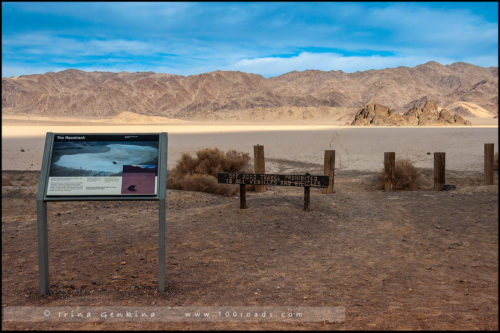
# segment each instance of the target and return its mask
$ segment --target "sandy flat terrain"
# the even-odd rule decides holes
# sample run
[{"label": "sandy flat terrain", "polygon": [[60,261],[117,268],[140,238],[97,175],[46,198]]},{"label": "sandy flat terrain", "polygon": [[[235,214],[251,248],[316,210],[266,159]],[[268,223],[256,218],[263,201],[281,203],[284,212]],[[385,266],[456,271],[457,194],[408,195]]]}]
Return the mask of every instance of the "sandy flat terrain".
[{"label": "sandy flat terrain", "polygon": [[[483,143],[494,143],[498,152],[497,127],[372,128],[287,124],[192,124],[71,126],[58,123],[7,123],[2,128],[2,306],[86,306],[95,305],[160,306],[338,306],[346,309],[345,323],[312,322],[206,323],[189,321],[180,323],[65,323],[2,322],[5,329],[318,329],[498,329],[498,172],[495,172],[495,185],[483,186]],[[50,295],[41,297],[38,293],[36,219],[36,193],[45,134],[48,130],[57,133],[136,133],[165,131],[169,133],[168,167],[172,167],[183,152],[194,152],[201,148],[235,149],[253,154],[253,144],[265,145],[266,172],[322,174],[324,149],[336,149],[335,194],[326,195],[315,189],[311,189],[311,213],[303,212],[303,188],[271,187],[264,193],[247,192],[247,210],[239,210],[238,197],[174,190],[167,190],[167,249],[166,294],[157,294],[157,202],[67,202],[49,203],[48,212],[49,227]],[[382,167],[384,151],[395,151],[397,158],[410,158],[420,169],[422,182],[420,190],[386,193],[376,187],[376,179]],[[446,151],[446,182],[456,185],[457,191],[433,191],[433,152]]]},{"label": "sandy flat terrain", "polygon": [[[130,306],[134,307],[197,306],[220,306],[231,310],[233,306],[345,307],[345,321],[338,323],[303,321],[292,323],[263,321],[252,324],[244,321],[220,322],[204,322],[196,321],[152,323],[120,322],[64,322],[53,320],[46,322],[2,322],[3,329],[81,329],[88,330],[111,329],[331,329],[498,330],[498,172],[493,186],[482,186],[482,173],[449,171],[447,179],[458,187],[454,192],[432,191],[432,169],[422,170],[425,180],[423,190],[385,193],[373,187],[373,173],[341,170],[336,173],[336,193],[326,195],[315,189],[311,189],[311,212],[303,212],[303,189],[288,187],[269,187],[265,193],[248,192],[247,198],[248,209],[240,210],[237,197],[175,190],[167,190],[166,253],[166,294],[157,293],[157,252],[158,204],[149,202],[53,202],[48,204],[50,294],[40,297],[38,289],[35,191],[39,172],[2,172],[2,305],[4,309],[12,306],[63,307],[69,311],[81,306]],[[321,171],[321,164],[286,163],[298,170]]]},{"label": "sandy flat terrain", "polygon": [[253,157],[253,145],[260,144],[265,146],[266,170],[271,173],[276,167],[272,159],[296,161],[307,163],[322,163],[324,150],[331,149],[336,150],[336,168],[350,170],[379,170],[383,162],[383,152],[396,151],[396,158],[409,158],[419,167],[425,168],[433,166],[433,152],[446,152],[446,168],[457,170],[482,170],[484,143],[495,143],[495,151],[498,151],[498,127],[489,125],[469,127],[368,127],[370,128],[329,125],[308,125],[246,124],[242,125],[228,124],[179,124],[165,125],[65,126],[44,123],[27,125],[4,123],[2,127],[2,170],[39,170],[43,151],[45,133],[49,131],[56,133],[101,133],[105,132],[126,133],[169,132],[168,167],[172,168],[183,152],[193,153],[200,148],[215,147],[224,150],[233,149],[249,153]]}]

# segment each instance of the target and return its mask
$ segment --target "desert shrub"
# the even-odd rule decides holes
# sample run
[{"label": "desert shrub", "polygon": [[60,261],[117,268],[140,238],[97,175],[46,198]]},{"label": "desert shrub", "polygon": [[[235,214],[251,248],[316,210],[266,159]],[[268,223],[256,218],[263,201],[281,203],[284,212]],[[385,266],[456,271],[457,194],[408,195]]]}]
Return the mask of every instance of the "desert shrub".
[{"label": "desert shrub", "polygon": [[[403,159],[401,160],[397,160],[395,164],[395,169],[394,190],[415,190],[419,188],[420,180],[420,172],[416,169],[411,161],[407,159]],[[384,189],[384,169],[381,173],[377,178],[377,189]]]},{"label": "desert shrub", "polygon": [[211,193],[233,195],[238,192],[238,186],[217,183],[217,173],[222,172],[249,172],[248,165],[250,158],[248,153],[244,153],[233,150],[226,152],[221,151],[216,148],[207,148],[196,151],[196,157],[193,158],[189,153],[184,153],[178,161],[176,165],[172,170],[168,172],[167,184],[167,188],[178,189]]},{"label": "desert shrub", "polygon": [[216,177],[209,175],[192,174],[194,175],[185,175],[183,181],[184,182],[183,187],[184,190],[210,193],[221,194],[225,194],[232,195],[237,193],[237,187],[235,186],[228,187],[218,183]]}]

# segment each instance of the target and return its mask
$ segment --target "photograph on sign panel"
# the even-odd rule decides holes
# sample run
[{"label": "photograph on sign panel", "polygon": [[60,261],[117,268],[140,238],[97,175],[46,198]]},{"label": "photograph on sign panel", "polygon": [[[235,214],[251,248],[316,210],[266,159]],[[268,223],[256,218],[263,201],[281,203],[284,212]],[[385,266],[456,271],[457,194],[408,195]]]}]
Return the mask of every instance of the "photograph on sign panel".
[{"label": "photograph on sign panel", "polygon": [[156,183],[155,178],[157,170],[157,165],[123,165],[122,183],[121,194],[146,194],[155,193]]},{"label": "photograph on sign panel", "polygon": [[147,135],[143,136],[129,135],[56,135],[53,145],[47,190],[47,196],[71,196],[94,195],[116,196],[125,195],[156,195],[159,142],[156,135]]},{"label": "photograph on sign panel", "polygon": [[156,165],[158,158],[158,142],[142,141],[138,142],[94,141],[55,141],[52,154],[52,160],[49,177],[78,177],[101,176],[121,176],[122,174],[124,165]]}]

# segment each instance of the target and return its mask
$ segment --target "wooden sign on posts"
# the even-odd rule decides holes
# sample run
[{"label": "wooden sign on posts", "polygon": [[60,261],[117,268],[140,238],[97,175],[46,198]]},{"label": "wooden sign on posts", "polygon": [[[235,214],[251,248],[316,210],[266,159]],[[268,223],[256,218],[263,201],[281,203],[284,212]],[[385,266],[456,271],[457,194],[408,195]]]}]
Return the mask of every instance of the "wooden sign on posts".
[{"label": "wooden sign on posts", "polygon": [[329,176],[305,175],[291,175],[269,174],[249,174],[227,173],[218,173],[218,183],[233,184],[264,185],[275,186],[287,186],[310,187],[314,187],[321,188],[328,187],[329,183]]},{"label": "wooden sign on posts", "polygon": [[289,186],[293,186],[304,187],[304,211],[310,211],[310,187],[323,188],[327,188],[329,185],[329,176],[319,176],[307,174],[303,175],[291,175],[269,174],[249,174],[227,173],[218,173],[217,177],[218,183],[231,184],[240,184],[240,208],[242,209],[246,208],[246,185]]}]

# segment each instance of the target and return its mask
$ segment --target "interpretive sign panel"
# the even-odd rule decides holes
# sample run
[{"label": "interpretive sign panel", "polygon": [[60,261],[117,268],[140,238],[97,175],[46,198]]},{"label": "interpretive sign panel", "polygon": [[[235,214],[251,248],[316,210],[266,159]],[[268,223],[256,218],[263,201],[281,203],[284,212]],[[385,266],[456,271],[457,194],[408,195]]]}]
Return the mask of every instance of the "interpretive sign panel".
[{"label": "interpretive sign panel", "polygon": [[227,173],[218,173],[218,183],[233,184],[263,185],[276,186],[287,186],[310,187],[328,187],[329,181],[329,176],[301,175],[290,175],[268,174],[249,174]]},{"label": "interpretive sign panel", "polygon": [[46,196],[102,196],[157,195],[158,172],[159,134],[139,134],[135,135],[111,134],[100,135],[86,134],[71,135],[65,134],[54,134],[50,160]]},{"label": "interpretive sign panel", "polygon": [[165,245],[166,191],[168,140],[167,133],[113,134],[61,134],[48,132],[46,136],[37,197],[38,266],[40,292],[46,295],[49,291],[49,272],[47,212],[47,202],[54,201],[117,200],[159,201],[158,218],[158,288],[161,293],[165,291]]}]

